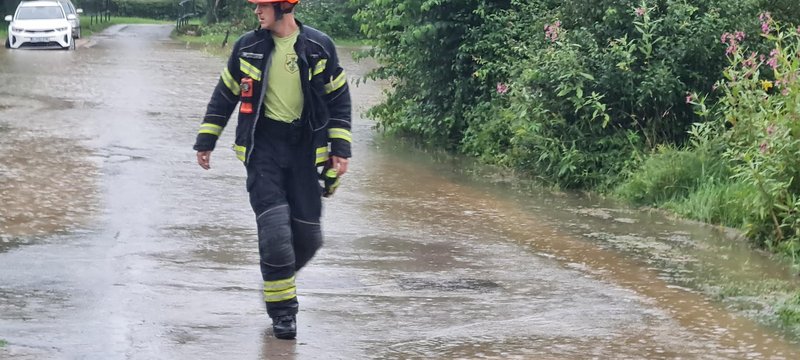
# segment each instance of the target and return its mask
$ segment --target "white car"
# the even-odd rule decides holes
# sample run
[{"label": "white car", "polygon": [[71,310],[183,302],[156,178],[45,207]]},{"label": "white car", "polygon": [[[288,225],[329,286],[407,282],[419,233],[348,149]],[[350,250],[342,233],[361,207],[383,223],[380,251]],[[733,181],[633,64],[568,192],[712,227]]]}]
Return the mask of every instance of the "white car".
[{"label": "white car", "polygon": [[58,1],[23,1],[18,6],[14,15],[7,15],[5,20],[10,22],[6,47],[16,49],[22,47],[51,48],[74,49],[73,33],[71,22],[75,17],[74,13],[67,15]]},{"label": "white car", "polygon": [[[81,37],[81,33],[80,16],[84,11],[80,8],[76,8],[71,0],[58,0],[66,14],[69,21],[72,27],[72,33],[74,39],[78,39]],[[70,19],[70,14],[74,14],[74,18]]]}]

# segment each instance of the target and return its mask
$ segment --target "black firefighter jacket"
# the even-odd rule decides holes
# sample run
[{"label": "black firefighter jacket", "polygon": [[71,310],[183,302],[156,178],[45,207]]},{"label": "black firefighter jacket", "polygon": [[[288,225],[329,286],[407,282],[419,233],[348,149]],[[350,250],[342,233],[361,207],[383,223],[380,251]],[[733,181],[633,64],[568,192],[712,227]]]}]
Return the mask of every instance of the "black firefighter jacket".
[{"label": "black firefighter jacket", "polygon": [[[332,155],[349,158],[351,154],[351,101],[345,72],[340,66],[333,41],[325,33],[298,22],[300,31],[294,48],[298,58],[304,102],[301,121],[307,122],[316,155],[316,164],[323,164]],[[263,121],[264,94],[270,61],[274,45],[270,31],[259,29],[245,34],[236,41],[226,67],[223,71],[210,100],[193,149],[199,151],[213,150],[219,137],[240,100],[252,101],[252,113],[239,112],[234,148],[237,157],[247,165],[253,152],[255,137],[255,126],[260,117]],[[243,86],[244,78],[252,78],[252,97],[241,99],[242,93],[247,94],[247,85]]]}]

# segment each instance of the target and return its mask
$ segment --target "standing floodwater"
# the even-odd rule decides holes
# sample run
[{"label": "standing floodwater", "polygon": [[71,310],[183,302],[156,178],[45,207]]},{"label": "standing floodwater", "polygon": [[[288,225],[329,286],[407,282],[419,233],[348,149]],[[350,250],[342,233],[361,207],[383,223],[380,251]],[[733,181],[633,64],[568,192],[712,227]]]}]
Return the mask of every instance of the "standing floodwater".
[{"label": "standing floodwater", "polygon": [[[233,143],[233,127],[226,128],[215,152],[211,171],[200,170],[191,149],[206,103],[225,61],[169,40],[170,26],[117,26],[95,37],[88,45],[73,52],[0,51],[0,265],[0,359],[259,359],[273,356],[283,359],[440,359],[463,358],[530,359],[800,359],[800,348],[773,331],[732,313],[690,288],[694,279],[729,274],[747,282],[788,273],[741,245],[731,245],[713,230],[570,195],[519,192],[496,185],[469,182],[449,165],[389,141],[375,140],[371,122],[358,117],[383,91],[374,83],[353,85],[355,158],[335,197],[325,201],[325,245],[315,260],[297,276],[301,307],[297,341],[274,340],[262,300],[255,227],[244,188],[245,171],[227,145]],[[353,63],[343,48],[344,66],[352,77],[362,76],[371,65]]]}]

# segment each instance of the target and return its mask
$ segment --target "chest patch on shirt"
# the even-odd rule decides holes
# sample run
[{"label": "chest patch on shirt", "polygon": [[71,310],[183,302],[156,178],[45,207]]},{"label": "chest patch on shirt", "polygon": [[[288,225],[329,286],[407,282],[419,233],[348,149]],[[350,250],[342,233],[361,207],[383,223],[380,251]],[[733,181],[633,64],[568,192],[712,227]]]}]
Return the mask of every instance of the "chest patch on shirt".
[{"label": "chest patch on shirt", "polygon": [[288,72],[293,74],[298,72],[299,68],[297,64],[298,56],[295,54],[287,54],[284,63],[285,67]]}]

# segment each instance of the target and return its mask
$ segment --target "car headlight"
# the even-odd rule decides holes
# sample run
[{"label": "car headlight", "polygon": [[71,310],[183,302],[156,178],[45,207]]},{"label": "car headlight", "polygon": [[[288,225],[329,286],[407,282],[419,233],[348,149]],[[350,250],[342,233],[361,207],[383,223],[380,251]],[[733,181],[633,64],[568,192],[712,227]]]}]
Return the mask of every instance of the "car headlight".
[{"label": "car headlight", "polygon": [[65,27],[60,27],[62,28],[57,28],[54,30],[59,31],[65,31],[69,28]]},{"label": "car headlight", "polygon": [[23,28],[13,27],[10,29],[14,32],[23,32],[24,30]]}]

